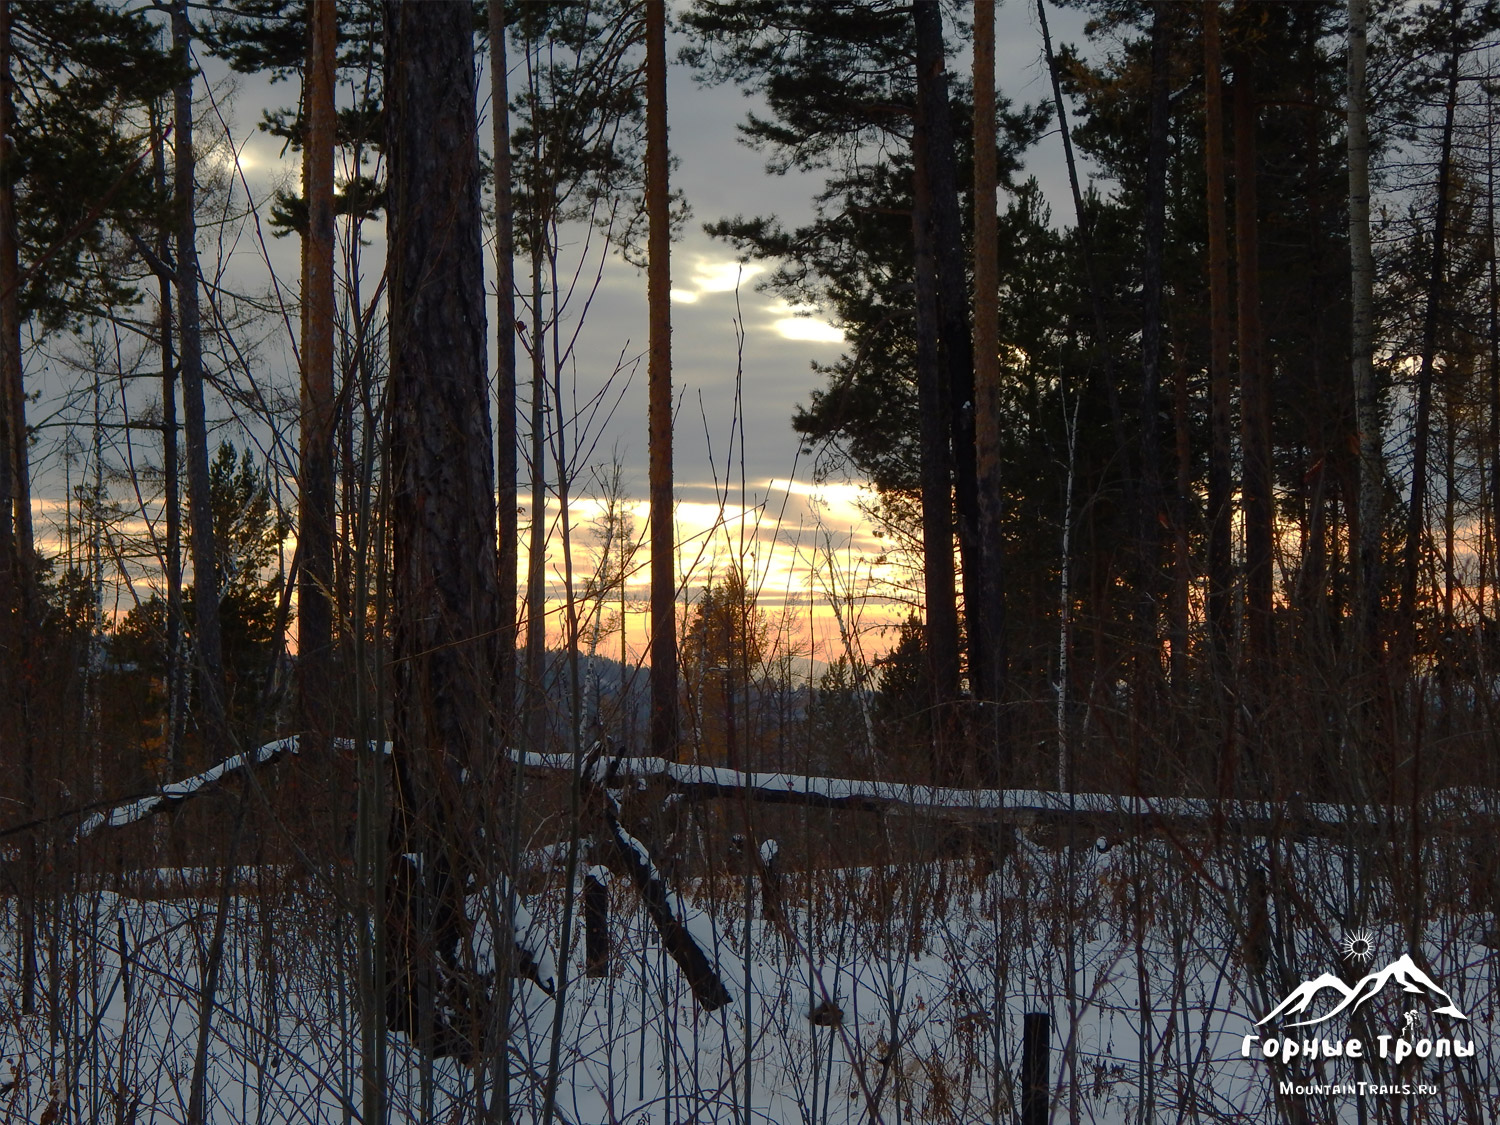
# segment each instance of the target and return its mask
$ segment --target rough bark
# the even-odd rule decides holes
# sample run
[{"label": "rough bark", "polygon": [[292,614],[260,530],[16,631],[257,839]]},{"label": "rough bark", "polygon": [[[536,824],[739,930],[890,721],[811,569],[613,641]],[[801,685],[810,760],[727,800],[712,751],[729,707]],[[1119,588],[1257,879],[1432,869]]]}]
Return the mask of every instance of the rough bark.
[{"label": "rough bark", "polygon": [[1231,325],[1223,97],[1218,0],[1204,0],[1203,15],[1205,90],[1205,163],[1207,187],[1208,260],[1210,313],[1209,383],[1210,442],[1207,488],[1208,522],[1208,623],[1216,680],[1221,683],[1227,678],[1230,647],[1233,638],[1232,601],[1233,587],[1231,437],[1231,380],[1230,375]]},{"label": "rough bark", "polygon": [[666,89],[665,0],[646,0],[647,73],[647,164],[649,352],[648,360],[651,572],[651,746],[654,753],[665,758],[675,755],[678,735],[676,604],[676,552],[673,519],[672,474],[673,455],[670,320],[670,232]]},{"label": "rough bark", "polygon": [[301,715],[305,728],[321,739],[331,736],[333,725],[333,551],[335,504],[333,464],[334,414],[334,170],[335,124],[334,97],[337,14],[334,4],[308,0],[309,51],[304,80],[307,129],[303,152],[303,190],[307,208],[307,225],[302,244],[301,390],[298,543],[300,558],[298,581],[298,665]]},{"label": "rough bark", "polygon": [[484,773],[497,751],[494,704],[498,610],[492,434],[490,430],[480,189],[471,8],[461,0],[421,3],[387,0],[384,11],[390,351],[390,439],[388,476],[394,545],[392,588],[396,791],[389,913],[394,988],[388,1002],[393,1026],[408,1030],[429,1053],[453,1049],[435,960],[454,958],[470,840],[459,770]]},{"label": "rough bark", "polygon": [[[174,90],[174,186],[180,379],[183,397],[191,553],[194,581],[194,637],[202,724],[211,757],[224,757],[233,747],[228,726],[219,608],[218,565],[210,498],[210,481],[199,297],[199,269],[196,248],[196,170],[193,135],[193,78],[190,73]],[[180,0],[172,8],[172,47],[185,71],[190,65],[192,33],[188,0]]]}]

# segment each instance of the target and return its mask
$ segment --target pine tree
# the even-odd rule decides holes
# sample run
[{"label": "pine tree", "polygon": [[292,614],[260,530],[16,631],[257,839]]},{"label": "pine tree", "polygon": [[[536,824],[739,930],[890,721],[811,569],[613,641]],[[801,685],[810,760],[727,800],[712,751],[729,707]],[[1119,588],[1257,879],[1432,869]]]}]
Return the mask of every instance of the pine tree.
[{"label": "pine tree", "polygon": [[394,547],[392,593],[396,666],[394,700],[396,787],[392,850],[391,1027],[408,1031],[427,1054],[457,1050],[453,998],[446,998],[438,960],[455,966],[473,829],[461,798],[460,771],[479,772],[497,752],[494,721],[497,614],[494,491],[488,384],[472,14],[467,2],[389,3],[386,7],[386,151],[389,171],[390,501]]},{"label": "pine tree", "polygon": [[678,740],[678,676],[676,638],[676,553],[672,491],[672,401],[671,382],[669,157],[667,133],[665,15],[665,0],[646,0],[647,207],[648,223],[649,388],[651,565],[651,750],[657,756],[675,760]]}]

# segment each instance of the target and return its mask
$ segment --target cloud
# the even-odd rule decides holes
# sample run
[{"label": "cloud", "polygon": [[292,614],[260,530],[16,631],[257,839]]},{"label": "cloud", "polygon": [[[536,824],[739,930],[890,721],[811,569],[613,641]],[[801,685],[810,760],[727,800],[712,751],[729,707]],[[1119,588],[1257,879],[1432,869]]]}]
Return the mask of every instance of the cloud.
[{"label": "cloud", "polygon": [[777,319],[772,324],[772,329],[785,339],[794,341],[836,344],[844,342],[845,337],[843,331],[823,320],[812,316],[790,316]]},{"label": "cloud", "polygon": [[695,289],[700,293],[732,292],[737,288],[743,288],[764,271],[764,266],[752,263],[743,263],[735,260],[721,261],[699,255],[694,267],[693,279]]}]

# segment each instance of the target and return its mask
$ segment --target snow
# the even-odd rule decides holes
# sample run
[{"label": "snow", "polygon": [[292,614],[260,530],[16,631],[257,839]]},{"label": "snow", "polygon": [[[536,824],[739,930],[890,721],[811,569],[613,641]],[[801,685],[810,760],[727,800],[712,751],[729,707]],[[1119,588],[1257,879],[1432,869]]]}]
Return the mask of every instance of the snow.
[{"label": "snow", "polygon": [[[1223,800],[1020,789],[974,789],[795,774],[748,772],[652,757],[623,758],[613,770],[617,783],[634,778],[637,790],[645,791],[653,778],[663,780],[682,793],[699,798],[731,795],[747,791],[764,800],[871,809],[943,810],[974,813],[1003,811],[1020,824],[1036,819],[1105,818],[1209,823],[1217,820],[1257,827],[1278,825],[1286,832],[1304,831],[1327,835],[1330,830],[1363,829],[1403,822],[1410,814],[1410,806],[1350,805],[1307,801],[1298,793],[1283,801]],[[1439,790],[1421,807],[1424,815],[1460,815],[1477,807],[1500,806],[1500,793],[1466,786]],[[511,751],[512,760],[542,771],[573,770],[573,756]]]},{"label": "snow", "polygon": [[[1262,979],[1246,967],[1239,918],[1249,852],[1184,856],[1162,839],[1098,854],[1089,837],[1071,854],[1022,841],[998,875],[963,863],[829,869],[787,906],[791,941],[736,894],[690,882],[672,895],[673,908],[735,986],[735,1003],[708,1016],[700,1011],[625,879],[610,885],[614,978],[584,978],[582,936],[554,959],[567,958],[573,983],[562,1005],[532,982],[517,983],[511,1081],[519,1122],[539,1123],[555,1015],[561,1017],[560,1112],[569,1123],[745,1120],[783,1125],[1011,1120],[1024,1013],[1051,1014],[1054,1121],[1068,1120],[1073,1085],[1062,1047],[1076,1045],[1077,1120],[1118,1125],[1136,1122],[1149,1091],[1152,1120],[1278,1122],[1272,1070],[1262,1059],[1240,1057],[1241,1039],[1284,992],[1274,971]],[[213,927],[214,893],[142,902],[103,891],[74,894],[54,920],[64,999],[59,1034],[16,1008],[14,900],[0,902],[0,1119],[37,1123],[57,1088],[68,1121],[116,1121],[118,1092],[138,1102],[137,1121],[181,1122],[198,1027],[199,952]],[[210,1122],[333,1123],[362,1113],[353,945],[358,923],[328,888],[234,898],[226,936],[225,975],[210,1035]],[[1424,1077],[1442,1089],[1426,1120],[1470,1120],[1458,1099],[1457,1066],[1484,1105],[1496,1104],[1496,958],[1475,943],[1488,918],[1449,906],[1429,911],[1418,962],[1470,1017],[1461,1034],[1480,1045],[1474,1059],[1423,1061]],[[1345,893],[1343,853],[1322,842],[1286,845],[1283,870],[1299,884],[1298,913],[1280,932],[1294,981],[1336,968],[1337,952],[1304,912],[1332,923]],[[402,1035],[389,1038],[391,1121],[451,1120],[472,1092],[472,1073],[448,1058],[433,1064],[432,1116],[423,1116],[420,1063]],[[562,886],[518,902],[516,928],[536,955],[561,931]],[[1384,963],[1404,952],[1405,917],[1384,892],[1364,920]],[[482,917],[506,896],[503,885],[470,898],[475,965],[484,972]],[[1394,984],[1368,1005],[1383,1032],[1412,999]],[[1311,1118],[1329,1125],[1355,1122],[1355,1100],[1323,1099]],[[1434,902],[1454,903],[1451,866],[1431,851]],[[1142,939],[1135,938],[1134,863],[1145,869]],[[844,1013],[839,1026],[814,1026],[808,1014],[827,999]],[[1322,1081],[1350,1078],[1349,1063],[1321,1060]],[[537,975],[556,980],[556,965],[546,962]],[[997,1074],[1005,1105],[993,1107]]]}]

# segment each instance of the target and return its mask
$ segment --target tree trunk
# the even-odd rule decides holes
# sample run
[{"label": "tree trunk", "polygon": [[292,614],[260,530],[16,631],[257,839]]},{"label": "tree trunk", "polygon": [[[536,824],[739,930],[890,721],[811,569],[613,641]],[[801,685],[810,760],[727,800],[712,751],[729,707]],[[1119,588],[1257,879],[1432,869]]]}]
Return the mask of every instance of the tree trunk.
[{"label": "tree trunk", "polygon": [[1161,480],[1160,391],[1163,344],[1162,304],[1164,283],[1163,272],[1170,107],[1169,40],[1171,21],[1166,0],[1154,0],[1150,42],[1149,116],[1143,228],[1140,435],[1141,492],[1138,511],[1137,638],[1147,680],[1159,677],[1160,666],[1157,636],[1157,608],[1161,592],[1160,563],[1163,516],[1163,492]]},{"label": "tree trunk", "polygon": [[[940,4],[920,1],[913,4],[916,50],[919,125],[912,136],[926,147],[930,207],[929,218],[936,277],[939,356],[946,372],[951,450],[963,578],[970,691],[976,699],[997,703],[1003,683],[1002,654],[1003,593],[987,567],[977,476],[973,351],[961,229],[954,140],[950,111]],[[979,765],[982,775],[992,774],[994,762],[988,755]]]},{"label": "tree trunk", "polygon": [[987,773],[994,783],[1003,785],[1010,772],[1010,752],[1003,708],[1007,659],[1005,640],[1003,556],[1004,514],[1001,469],[1000,373],[998,323],[998,226],[996,210],[997,181],[994,0],[976,0],[973,74],[975,171],[974,176],[974,417],[981,565],[995,600],[982,621],[970,613],[971,629],[977,622],[990,630],[987,682],[976,682],[976,696],[992,704],[992,715],[985,717],[984,728],[992,737],[996,756]]},{"label": "tree trunk", "polygon": [[[177,405],[177,363],[173,340],[172,281],[166,270],[158,271],[158,327],[161,358],[163,511],[165,526],[164,578],[166,587],[165,626],[165,671],[167,706],[164,736],[167,777],[174,780],[185,775],[186,767],[182,752],[182,737],[186,707],[182,594],[181,514]],[[153,178],[161,198],[167,197],[165,138],[160,114],[153,107]],[[164,222],[158,227],[155,253],[160,263],[171,261],[169,226]]]},{"label": "tree trunk", "polygon": [[1427,492],[1427,471],[1433,376],[1447,262],[1447,245],[1454,123],[1457,103],[1459,60],[1458,30],[1463,0],[1454,0],[1451,6],[1452,44],[1447,64],[1447,78],[1437,184],[1437,196],[1432,239],[1432,256],[1427,288],[1413,432],[1412,479],[1406,520],[1403,565],[1403,578],[1398,615],[1401,660],[1409,661],[1414,652],[1416,601]]},{"label": "tree trunk", "polygon": [[506,12],[504,0],[493,0],[488,4],[496,213],[497,322],[496,417],[498,508],[498,584],[500,633],[498,640],[498,727],[503,743],[510,745],[515,732],[518,553],[518,522],[517,463],[514,223],[505,22]]},{"label": "tree trunk", "polygon": [[1227,681],[1230,645],[1233,637],[1232,602],[1233,587],[1230,363],[1231,329],[1223,99],[1219,21],[1219,0],[1204,0],[1203,15],[1205,90],[1205,158],[1207,191],[1208,257],[1210,310],[1209,406],[1211,435],[1207,489],[1208,519],[1208,621],[1215,679],[1221,684]]},{"label": "tree trunk", "polygon": [[303,187],[307,210],[307,226],[302,245],[301,392],[298,539],[300,566],[298,581],[298,667],[302,723],[319,746],[333,734],[333,550],[335,498],[333,467],[334,409],[334,189],[335,118],[334,95],[338,9],[331,3],[308,0],[309,54],[304,78],[307,129],[303,153]]},{"label": "tree trunk", "polygon": [[[194,580],[194,645],[199,673],[199,691],[203,733],[211,757],[223,758],[231,752],[219,613],[218,567],[210,498],[209,454],[204,389],[196,243],[195,157],[193,143],[193,78],[190,72],[176,88],[174,101],[175,185],[179,354],[184,411],[191,552]],[[172,46],[184,70],[190,69],[192,32],[188,0],[180,0],[172,8]]]},{"label": "tree trunk", "polygon": [[[497,640],[497,728],[501,746],[512,747],[517,737],[518,547],[519,536],[518,453],[514,221],[506,27],[507,10],[504,0],[489,0],[487,7],[490,60],[496,247],[496,337],[495,408],[497,495],[497,581],[499,632]],[[496,953],[494,1041],[486,1045],[492,1084],[487,1120],[507,1124],[512,1118],[508,1048],[512,1019],[513,940],[502,940]],[[510,832],[506,850],[507,866],[513,859],[518,825],[512,808],[500,809],[499,823]],[[512,884],[506,880],[505,920],[513,918]],[[515,786],[501,785],[512,805],[520,800]]]},{"label": "tree trunk", "polygon": [[1381,583],[1382,510],[1384,487],[1383,436],[1373,366],[1373,309],[1374,263],[1371,245],[1366,65],[1369,0],[1349,0],[1347,91],[1347,149],[1349,189],[1349,233],[1351,252],[1351,363],[1359,464],[1359,483],[1355,556],[1355,645],[1360,659],[1373,664],[1379,657],[1379,614]]},{"label": "tree trunk", "polygon": [[1254,66],[1246,50],[1236,61],[1232,102],[1235,146],[1235,233],[1238,273],[1238,340],[1241,404],[1242,491],[1245,524],[1246,648],[1250,666],[1261,666],[1270,652],[1272,639],[1273,558],[1273,513],[1270,408],[1267,380],[1263,370],[1256,153],[1257,111]]},{"label": "tree trunk", "polygon": [[678,732],[676,605],[676,554],[672,486],[672,395],[671,378],[669,161],[667,140],[665,0],[646,0],[647,74],[647,163],[649,354],[648,360],[651,572],[651,748],[654,755],[673,759],[676,755]]},{"label": "tree trunk", "polygon": [[453,1042],[452,1009],[443,1007],[436,960],[454,963],[472,831],[459,772],[488,773],[498,746],[493,728],[498,614],[492,437],[489,416],[480,188],[471,10],[463,0],[421,3],[387,0],[385,74],[389,226],[390,417],[389,486],[393,538],[394,754],[398,782],[392,837],[392,1025],[409,1031],[427,1054],[466,1048]]},{"label": "tree trunk", "polygon": [[548,710],[545,688],[546,650],[545,558],[547,541],[545,443],[546,382],[545,371],[545,321],[542,309],[542,273],[547,235],[545,220],[539,207],[533,217],[531,248],[531,390],[530,413],[531,514],[528,550],[526,668],[525,703],[528,748],[537,751],[545,749]]},{"label": "tree trunk", "polygon": [[[1500,267],[1495,210],[1496,174],[1496,154],[1494,146],[1494,104],[1492,93],[1487,100],[1486,234],[1488,285],[1487,355],[1488,361],[1488,404],[1489,512],[1491,542],[1490,575],[1500,575],[1500,505]],[[1485,584],[1482,579],[1480,593],[1480,616],[1486,642],[1493,627],[1484,615],[1484,598]]]},{"label": "tree trunk", "polygon": [[34,555],[29,489],[29,458],[21,348],[20,279],[18,234],[14,181],[14,82],[11,71],[11,5],[0,1],[0,133],[0,405],[4,405],[0,425],[4,457],[0,469],[0,484],[7,502],[0,525],[7,553],[4,562],[11,587],[9,605],[29,611]]},{"label": "tree trunk", "polygon": [[[25,820],[37,816],[37,748],[31,700],[35,672],[33,629],[37,618],[34,591],[34,548],[30,509],[28,444],[21,348],[19,243],[14,183],[15,172],[11,10],[10,0],[0,0],[0,506],[0,654],[0,689],[5,692],[5,721],[17,735]],[[21,1006],[24,1013],[35,1011],[36,933],[35,905],[37,860],[35,835],[26,833],[20,861],[24,873],[19,905]]]},{"label": "tree trunk", "polygon": [[1093,254],[1091,230],[1077,169],[1062,91],[1061,72],[1051,42],[1045,0],[1036,0],[1036,9],[1043,36],[1044,56],[1047,64],[1067,170],[1071,197],[1074,205],[1076,226],[1087,279],[1100,369],[1110,416],[1122,489],[1125,494],[1127,511],[1135,510],[1138,486],[1132,472],[1130,450],[1125,433],[1123,411],[1115,376],[1114,359],[1105,311],[1104,297]]},{"label": "tree trunk", "polygon": [[[929,218],[931,201],[925,145],[914,142],[913,230],[916,312],[915,320],[916,374],[918,394],[925,618],[924,641],[932,694],[932,716],[935,746],[940,746],[959,688],[959,636],[952,545],[952,498],[948,386],[938,353],[936,273]],[[936,754],[932,762],[933,781],[939,780],[940,763]]]},{"label": "tree trunk", "polygon": [[1178,341],[1175,348],[1173,398],[1174,442],[1176,458],[1176,476],[1172,507],[1173,549],[1173,580],[1170,612],[1171,682],[1174,691],[1185,698],[1189,688],[1189,643],[1191,594],[1193,567],[1189,533],[1189,513],[1194,493],[1192,479],[1191,422],[1187,360]]}]

